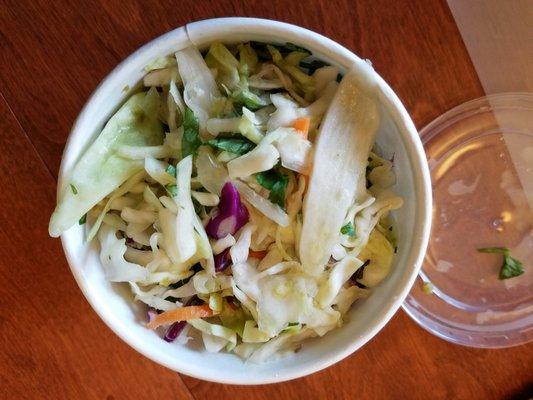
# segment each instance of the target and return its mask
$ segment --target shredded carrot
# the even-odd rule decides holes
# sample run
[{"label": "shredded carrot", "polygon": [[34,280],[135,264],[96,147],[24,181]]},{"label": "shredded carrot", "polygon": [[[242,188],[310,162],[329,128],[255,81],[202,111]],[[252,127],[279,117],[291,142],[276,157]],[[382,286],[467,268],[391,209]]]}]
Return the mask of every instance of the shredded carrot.
[{"label": "shredded carrot", "polygon": [[305,186],[304,190],[302,194],[302,198],[304,197],[308,190],[310,179],[310,175],[300,174],[305,180]]},{"label": "shredded carrot", "polygon": [[310,125],[310,118],[304,117],[295,120],[293,124],[293,128],[299,132],[303,137],[307,139],[309,129]]},{"label": "shredded carrot", "polygon": [[249,257],[251,258],[262,259],[266,256],[267,252],[266,250],[258,251],[249,250]]},{"label": "shredded carrot", "polygon": [[209,305],[205,304],[206,305],[194,306],[189,306],[173,309],[162,313],[155,316],[152,321],[146,324],[146,327],[150,329],[155,329],[162,325],[167,325],[171,324],[175,322],[184,321],[194,319],[210,317],[214,315],[214,311],[209,308]]}]

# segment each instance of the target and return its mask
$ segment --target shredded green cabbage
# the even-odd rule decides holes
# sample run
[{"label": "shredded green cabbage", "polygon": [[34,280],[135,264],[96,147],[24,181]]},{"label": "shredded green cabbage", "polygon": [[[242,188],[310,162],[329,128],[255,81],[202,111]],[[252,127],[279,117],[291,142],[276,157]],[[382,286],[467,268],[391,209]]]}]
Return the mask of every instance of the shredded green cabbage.
[{"label": "shredded green cabbage", "polygon": [[[50,236],[57,237],[77,223],[82,216],[129,178],[142,170],[142,161],[123,158],[116,152],[121,145],[140,146],[161,145],[163,140],[163,127],[154,114],[146,114],[144,110],[152,110],[156,107],[149,107],[145,101],[148,97],[148,93],[138,93],[129,98],[126,102],[108,122],[98,137],[77,163],[71,175],[68,184],[64,188],[56,208],[50,220],[49,230]],[[155,104],[160,100],[152,95],[149,100]],[[68,185],[72,185],[77,188],[77,194],[73,193]]]}]

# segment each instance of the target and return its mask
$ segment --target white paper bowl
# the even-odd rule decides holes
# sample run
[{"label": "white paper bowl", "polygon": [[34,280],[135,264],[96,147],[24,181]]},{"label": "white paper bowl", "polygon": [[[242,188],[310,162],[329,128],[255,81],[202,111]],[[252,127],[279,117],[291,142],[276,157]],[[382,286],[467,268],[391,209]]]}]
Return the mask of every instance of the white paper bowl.
[{"label": "white paper bowl", "polygon": [[[357,302],[349,314],[349,322],[324,336],[306,341],[302,349],[296,354],[277,361],[260,364],[246,364],[235,355],[222,353],[213,354],[174,343],[167,343],[140,323],[146,318],[142,307],[132,303],[132,297],[127,286],[107,283],[94,245],[85,244],[83,227],[75,226],[61,236],[66,256],[77,282],[86,298],[101,318],[114,332],[135,349],[156,362],[181,373],[205,380],[236,384],[261,384],[279,382],[307,375],[332,365],[357,350],[375,335],[389,320],[401,305],[416,277],[426,248],[430,229],[431,189],[424,151],[414,125],[398,97],[382,79],[377,77],[381,104],[382,122],[377,142],[387,155],[393,153],[397,178],[396,192],[405,199],[405,206],[395,214],[399,231],[399,248],[391,274],[366,300]],[[91,96],[74,124],[64,152],[59,176],[58,193],[68,181],[68,176],[79,157],[101,130],[104,124],[126,97],[125,87],[133,87],[142,79],[144,66],[157,56],[170,54],[193,43],[202,49],[215,40],[229,43],[239,41],[291,42],[311,50],[315,55],[344,69],[359,58],[347,49],[321,35],[290,24],[261,19],[235,18],[222,18],[195,22],[167,33],[148,43],[127,58],[108,75]]]}]

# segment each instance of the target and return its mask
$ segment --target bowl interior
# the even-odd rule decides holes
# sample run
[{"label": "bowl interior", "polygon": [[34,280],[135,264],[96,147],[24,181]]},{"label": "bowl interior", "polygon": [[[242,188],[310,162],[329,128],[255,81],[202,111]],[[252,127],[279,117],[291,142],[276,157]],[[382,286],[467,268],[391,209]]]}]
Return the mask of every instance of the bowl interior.
[{"label": "bowl interior", "polygon": [[[81,289],[95,310],[111,329],[138,351],[157,362],[177,371],[202,379],[227,383],[248,384],[269,383],[291,379],[311,373],[328,366],[350,354],[375,335],[396,311],[407,294],[416,276],[427,242],[429,228],[430,188],[425,158],[416,130],[400,102],[389,87],[376,74],[381,104],[381,124],[377,141],[385,156],[394,156],[397,183],[394,190],[405,199],[405,206],[394,214],[397,223],[399,240],[398,251],[391,274],[366,300],[357,302],[349,313],[348,320],[342,328],[332,331],[323,337],[308,340],[299,352],[292,356],[262,364],[247,364],[235,355],[220,353],[208,353],[201,349],[164,341],[153,332],[144,328],[140,322],[145,320],[144,306],[132,303],[133,298],[126,284],[111,284],[105,280],[95,244],[85,244],[83,227],[75,226],[62,235],[62,240],[66,255],[74,275]],[[273,42],[292,42],[307,48],[316,55],[344,69],[361,60],[346,49],[326,38],[301,28],[273,21],[237,18],[229,18],[197,22],[170,32],[145,45],[116,68],[101,84],[86,105],[74,126],[65,149],[60,172],[58,191],[68,182],[68,174],[79,157],[101,130],[105,122],[128,95],[128,88],[134,88],[143,76],[143,67],[156,56],[172,53],[193,43],[202,48],[215,40],[229,43],[238,41],[255,40]]]}]

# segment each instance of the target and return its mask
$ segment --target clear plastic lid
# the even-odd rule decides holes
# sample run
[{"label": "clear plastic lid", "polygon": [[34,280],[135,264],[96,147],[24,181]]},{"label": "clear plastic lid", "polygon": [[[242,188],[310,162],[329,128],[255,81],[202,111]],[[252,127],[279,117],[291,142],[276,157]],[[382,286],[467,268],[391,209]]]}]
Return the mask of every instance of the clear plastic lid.
[{"label": "clear plastic lid", "polygon": [[[430,167],[433,189],[433,225],[428,251],[419,277],[403,306],[406,312],[425,329],[448,341],[469,346],[494,348],[514,346],[533,340],[533,93],[506,93],[479,98],[456,107],[435,120],[422,130],[421,134]],[[500,281],[499,276],[503,261],[503,255],[479,253],[478,248],[505,247],[510,249],[511,256],[523,263],[524,274]]]}]

